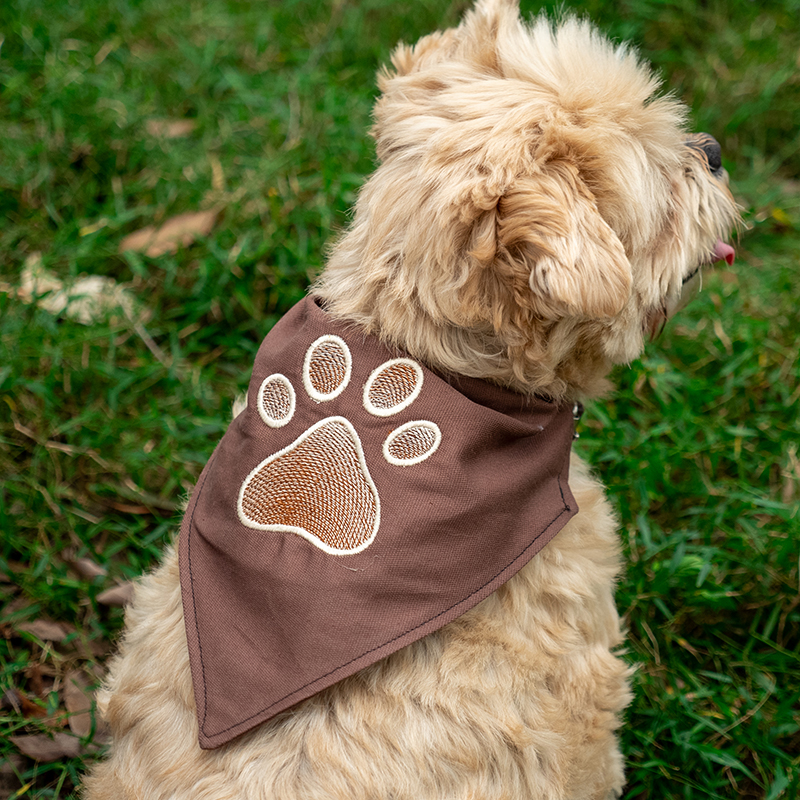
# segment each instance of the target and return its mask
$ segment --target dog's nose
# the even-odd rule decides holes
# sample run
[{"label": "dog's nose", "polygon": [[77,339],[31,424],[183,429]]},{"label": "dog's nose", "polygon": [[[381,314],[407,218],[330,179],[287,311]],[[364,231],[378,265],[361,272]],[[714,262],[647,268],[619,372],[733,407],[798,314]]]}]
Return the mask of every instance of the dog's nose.
[{"label": "dog's nose", "polygon": [[714,174],[720,173],[722,169],[721,150],[720,144],[710,134],[704,133],[697,133],[690,138],[687,144],[694,149],[702,152],[705,154],[709,169]]}]

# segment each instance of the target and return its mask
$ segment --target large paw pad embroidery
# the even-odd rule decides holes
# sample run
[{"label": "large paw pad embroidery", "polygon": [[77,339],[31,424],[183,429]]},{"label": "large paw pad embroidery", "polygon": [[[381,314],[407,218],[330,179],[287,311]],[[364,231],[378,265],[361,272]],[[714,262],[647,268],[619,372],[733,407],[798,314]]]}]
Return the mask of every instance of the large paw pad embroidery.
[{"label": "large paw pad embroidery", "polygon": [[[343,555],[361,552],[375,539],[380,523],[380,499],[366,462],[361,441],[352,423],[342,416],[330,416],[311,426],[287,447],[265,459],[247,476],[239,492],[238,515],[243,524],[254,529],[299,534],[327,553]],[[423,372],[418,364],[408,358],[398,358],[386,362],[373,371],[363,387],[363,407],[376,417],[389,417],[409,407],[419,396],[423,382]],[[315,402],[323,403],[338,397],[349,385],[352,369],[352,358],[347,344],[339,337],[326,335],[313,342],[306,353],[303,369],[303,383],[306,395]],[[422,462],[436,451],[441,441],[441,431],[435,423],[421,420],[405,423],[388,434],[382,446],[383,457],[392,465],[407,466]],[[257,407],[260,417],[269,427],[278,428],[291,423],[298,400],[292,383],[283,374],[272,374],[264,380],[258,392]]]}]

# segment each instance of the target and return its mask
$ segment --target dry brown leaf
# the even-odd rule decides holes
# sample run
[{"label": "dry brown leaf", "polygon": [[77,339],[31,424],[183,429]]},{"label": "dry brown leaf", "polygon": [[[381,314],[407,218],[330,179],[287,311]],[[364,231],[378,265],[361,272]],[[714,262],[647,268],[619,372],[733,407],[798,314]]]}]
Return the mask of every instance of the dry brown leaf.
[{"label": "dry brown leaf", "polygon": [[109,500],[107,504],[113,509],[123,513],[135,515],[145,515],[152,514],[151,508],[140,504],[133,504],[125,503],[113,500]]},{"label": "dry brown leaf", "polygon": [[148,256],[154,258],[169,252],[176,252],[181,246],[185,247],[190,245],[198,238],[207,236],[213,228],[218,214],[217,210],[199,212],[189,212],[169,218],[158,230],[153,226],[148,226],[123,238],[119,246],[119,252],[132,251],[143,252]]},{"label": "dry brown leaf", "polygon": [[61,642],[69,635],[75,631],[74,627],[65,623],[55,622],[42,619],[37,619],[32,621],[19,623],[16,625],[17,629],[34,635],[44,641],[48,641]]},{"label": "dry brown leaf", "polygon": [[132,601],[134,593],[134,584],[131,582],[126,582],[110,588],[97,595],[97,600],[100,604],[115,606],[123,606],[128,604]]},{"label": "dry brown leaf", "polygon": [[146,251],[155,238],[157,231],[156,226],[147,226],[128,235],[122,239],[118,248],[121,253],[129,250],[137,252]]},{"label": "dry brown leaf", "polygon": [[16,577],[17,573],[24,571],[25,567],[19,562],[8,560],[4,565],[0,566],[0,582],[7,583],[14,585],[18,585],[18,581]]},{"label": "dry brown leaf", "polygon": [[0,706],[6,706],[14,709],[16,713],[21,715],[26,718],[42,718],[47,716],[47,711],[28,697],[25,693],[15,688],[11,688],[4,692]]},{"label": "dry brown leaf", "polygon": [[40,734],[17,736],[10,737],[10,741],[25,755],[40,762],[50,762],[65,758],[71,758],[80,755],[81,751],[80,740],[74,736],[61,732],[57,732],[51,737],[45,734]]},{"label": "dry brown leaf", "polygon": [[200,237],[207,236],[211,231],[217,218],[217,210],[201,212],[192,212],[175,216],[166,221],[161,227],[157,236],[157,242],[163,242],[162,247],[171,247],[175,244],[187,246]]},{"label": "dry brown leaf", "polygon": [[[85,638],[79,639],[74,640],[75,647],[74,649],[80,658],[87,661],[95,659],[107,657],[114,648],[112,644],[100,638],[89,640]],[[88,666],[84,665],[85,669]]]},{"label": "dry brown leaf", "polygon": [[24,675],[28,678],[30,687],[37,698],[44,698],[46,693],[45,684],[45,677],[49,677],[48,674],[52,667],[51,665],[44,665],[38,661],[30,661],[24,671]]},{"label": "dry brown leaf", "polygon": [[107,571],[104,567],[87,557],[82,557],[68,561],[69,565],[82,577],[86,579],[91,580],[97,577],[103,577],[107,575]]},{"label": "dry brown leaf", "polygon": [[77,736],[83,738],[90,734],[92,727],[92,693],[85,675],[80,670],[72,670],[64,677],[64,690],[63,697],[65,707],[70,714],[68,721],[71,731]]},{"label": "dry brown leaf", "polygon": [[153,118],[146,121],[146,129],[148,134],[152,136],[170,139],[184,137],[193,132],[197,126],[196,121],[189,119],[159,119]]},{"label": "dry brown leaf", "polygon": [[23,757],[15,753],[9,753],[4,756],[3,761],[0,761],[0,798],[13,798],[22,785],[18,777],[25,767],[25,763]]},{"label": "dry brown leaf", "polygon": [[16,689],[7,689],[0,697],[0,709],[11,708],[19,715],[21,712],[21,704],[19,694]]},{"label": "dry brown leaf", "polygon": [[[70,714],[68,721],[71,731],[77,736],[84,738],[92,732],[92,711],[94,692],[90,687],[90,682],[85,672],[74,670],[67,674],[64,681],[64,704]],[[95,727],[92,740],[96,745],[108,741],[111,733],[107,723],[95,715]]]}]

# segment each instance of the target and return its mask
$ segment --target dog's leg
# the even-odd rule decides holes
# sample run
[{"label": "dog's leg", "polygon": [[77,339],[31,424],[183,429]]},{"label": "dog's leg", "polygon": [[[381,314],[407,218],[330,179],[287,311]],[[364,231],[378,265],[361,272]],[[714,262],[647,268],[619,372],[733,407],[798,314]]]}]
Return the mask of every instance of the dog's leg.
[{"label": "dog's leg", "polygon": [[507,589],[517,595],[516,601],[528,609],[529,620],[527,624],[531,643],[531,689],[528,713],[545,715],[532,724],[558,733],[550,757],[559,788],[553,796],[571,800],[609,800],[620,795],[624,784],[623,761],[616,735],[623,711],[632,698],[628,683],[631,670],[614,652],[623,639],[614,599],[615,582],[621,570],[621,552],[616,519],[600,483],[592,477],[583,461],[573,453],[569,483],[581,511],[520,574],[519,587],[510,581]]}]

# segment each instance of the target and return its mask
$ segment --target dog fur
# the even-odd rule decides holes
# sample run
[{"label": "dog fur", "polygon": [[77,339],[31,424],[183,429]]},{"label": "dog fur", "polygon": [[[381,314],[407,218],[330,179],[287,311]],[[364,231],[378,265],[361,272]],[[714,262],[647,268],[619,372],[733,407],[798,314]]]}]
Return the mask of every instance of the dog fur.
[{"label": "dog fur", "polygon": [[[673,97],[656,95],[658,81],[631,50],[611,44],[587,23],[569,18],[555,26],[543,17],[526,26],[511,0],[481,0],[458,27],[396,49],[392,69],[380,73],[374,128],[379,166],[360,192],[352,224],[334,248],[314,291],[334,316],[351,321],[431,366],[566,401],[585,399],[605,390],[611,364],[631,361],[680,295],[685,278],[714,257],[715,242],[728,236],[738,217],[723,171],[710,169],[706,154],[685,131],[686,109]],[[628,668],[615,652],[623,640],[613,595],[621,563],[615,518],[599,483],[573,453],[569,481],[581,510],[542,552],[496,593],[446,627],[336,685],[216,750],[200,750],[182,612],[176,551],[169,549],[160,568],[139,582],[120,648],[98,702],[114,733],[111,753],[86,779],[83,797],[91,800],[604,800],[622,792],[623,765],[616,734],[630,697]]]}]

